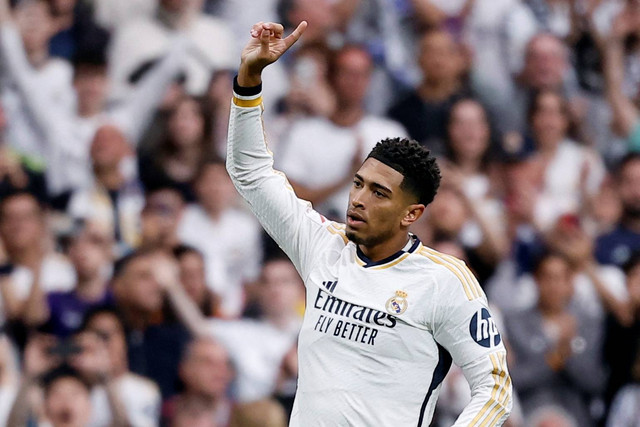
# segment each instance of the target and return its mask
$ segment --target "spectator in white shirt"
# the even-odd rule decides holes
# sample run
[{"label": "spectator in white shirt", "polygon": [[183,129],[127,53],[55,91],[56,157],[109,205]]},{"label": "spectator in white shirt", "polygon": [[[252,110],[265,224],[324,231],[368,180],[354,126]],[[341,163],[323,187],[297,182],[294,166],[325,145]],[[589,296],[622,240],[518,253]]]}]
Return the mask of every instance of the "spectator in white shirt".
[{"label": "spectator in white shirt", "polygon": [[207,282],[214,292],[220,296],[220,315],[228,317],[236,317],[241,314],[244,304],[244,284],[255,280],[259,274],[262,257],[262,229],[252,215],[238,207],[238,197],[226,171],[224,163],[218,159],[204,165],[196,180],[195,189],[199,203],[190,205],[186,208],[178,229],[178,236],[180,241],[196,248],[203,254],[206,264]]},{"label": "spectator in white shirt", "polygon": [[[72,68],[67,61],[49,56],[49,41],[56,31],[52,7],[46,0],[29,0],[20,2],[13,11],[13,19],[15,23],[15,29],[8,27],[2,29],[0,37],[0,51],[4,57],[17,50],[24,49],[25,65],[32,75],[32,90],[41,91],[40,96],[59,109],[67,111],[73,109]],[[34,128],[29,120],[28,106],[21,96],[19,82],[12,73],[11,65],[3,65],[0,75],[2,90],[1,100],[9,120],[7,132],[8,139],[14,148],[22,154],[41,164],[46,163],[46,156],[40,148],[39,140],[43,135]],[[9,14],[8,9],[4,13]]]},{"label": "spectator in white shirt", "polygon": [[345,47],[336,53],[330,66],[330,82],[335,90],[337,107],[328,118],[316,117],[300,120],[291,127],[288,140],[283,142],[279,158],[275,161],[286,174],[299,197],[311,201],[315,208],[324,215],[331,218],[342,217],[354,171],[360,166],[365,156],[377,142],[386,137],[399,137],[406,136],[406,132],[400,124],[394,121],[367,113],[365,99],[370,85],[373,62],[369,53],[362,46],[352,45]]},{"label": "spectator in white shirt", "polygon": [[27,60],[22,43],[14,27],[7,5],[7,0],[0,0],[0,21],[3,25],[1,34],[2,48],[0,52],[8,74],[14,82],[30,121],[41,137],[37,149],[44,153],[47,164],[47,176],[50,194],[57,195],[86,186],[92,181],[89,157],[89,147],[96,129],[106,122],[116,125],[132,144],[136,145],[155,108],[161,101],[165,90],[179,72],[189,41],[175,36],[168,54],[136,87],[118,107],[106,112],[107,85],[105,59],[98,50],[85,54],[79,54],[75,65],[74,84],[77,96],[77,111],[62,107],[48,95],[49,90],[38,81],[37,76]]},{"label": "spectator in white shirt", "polygon": [[568,101],[558,91],[544,90],[534,95],[528,115],[531,130],[535,141],[536,151],[535,161],[540,165],[540,191],[537,201],[534,215],[536,224],[543,230],[548,230],[562,214],[571,213],[589,212],[590,201],[598,192],[606,173],[603,161],[597,152],[581,145],[571,138],[571,120]]},{"label": "spectator in white shirt", "polygon": [[186,64],[187,90],[191,95],[204,95],[212,72],[221,69],[232,69],[236,67],[235,56],[235,42],[231,31],[227,24],[220,19],[205,15],[201,12],[202,0],[159,0],[157,9],[154,16],[133,20],[116,31],[110,50],[109,71],[117,98],[121,97],[130,89],[127,84],[128,75],[145,61],[166,54],[169,50],[170,40],[178,32],[182,32],[193,44],[194,48],[190,53]]},{"label": "spectator in white shirt", "polygon": [[[107,404],[113,415],[110,423],[101,426],[122,427],[130,425],[122,408],[121,398],[116,391],[110,372],[110,361],[104,347],[104,343],[94,333],[86,332],[75,337],[73,342],[57,342],[53,337],[39,334],[31,337],[24,352],[24,376],[7,423],[11,426],[36,425],[42,427],[46,426],[61,427],[78,427],[93,426],[89,422],[93,408],[90,396],[92,388],[99,384],[107,390],[108,397]],[[44,399],[31,399],[27,397],[41,394]]]},{"label": "spectator in white shirt", "polygon": [[54,291],[68,291],[74,288],[76,280],[73,268],[66,258],[52,250],[52,238],[46,226],[46,212],[33,195],[23,192],[6,197],[0,201],[0,237],[8,256],[7,262],[0,276],[0,293],[2,306],[0,310],[0,323],[7,319],[22,320],[34,304],[39,304],[47,293]]},{"label": "spectator in white shirt", "polygon": [[[126,413],[129,424],[138,427],[152,427],[158,425],[160,416],[161,396],[157,385],[149,379],[135,374],[129,371],[127,359],[127,347],[124,322],[114,309],[106,308],[98,308],[87,313],[82,330],[92,332],[104,340],[111,366],[109,374]],[[104,387],[94,387],[91,394],[92,406],[93,406],[91,426],[95,427],[108,425],[112,418],[107,392]]]},{"label": "spectator in white shirt", "polygon": [[267,398],[279,391],[286,395],[288,391],[280,388],[297,375],[297,364],[290,359],[295,360],[295,346],[301,322],[301,308],[303,304],[303,289],[301,280],[292,263],[286,259],[274,259],[265,263],[260,280],[255,289],[258,319],[225,320],[204,318],[179,283],[175,272],[171,272],[170,261],[166,263],[167,267],[164,274],[167,278],[164,282],[170,300],[179,317],[195,337],[213,337],[225,346],[237,370],[237,381],[234,396],[240,402],[250,402]]},{"label": "spectator in white shirt", "polygon": [[124,135],[115,125],[103,125],[96,132],[91,145],[90,153],[94,180],[92,185],[72,193],[67,210],[68,214],[73,218],[98,222],[111,231],[121,253],[125,250],[137,246],[140,238],[140,226],[139,222],[140,214],[144,205],[144,196],[142,187],[137,178],[135,167],[135,159],[130,146]]}]

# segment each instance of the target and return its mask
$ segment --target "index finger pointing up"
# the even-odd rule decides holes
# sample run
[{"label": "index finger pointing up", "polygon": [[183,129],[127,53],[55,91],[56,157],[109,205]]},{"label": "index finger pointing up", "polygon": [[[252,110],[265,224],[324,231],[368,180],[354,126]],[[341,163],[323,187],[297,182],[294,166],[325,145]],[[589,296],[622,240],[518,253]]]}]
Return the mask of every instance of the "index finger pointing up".
[{"label": "index finger pointing up", "polygon": [[292,45],[299,39],[306,29],[308,25],[307,21],[302,21],[292,33],[284,39],[285,44],[287,49]]}]

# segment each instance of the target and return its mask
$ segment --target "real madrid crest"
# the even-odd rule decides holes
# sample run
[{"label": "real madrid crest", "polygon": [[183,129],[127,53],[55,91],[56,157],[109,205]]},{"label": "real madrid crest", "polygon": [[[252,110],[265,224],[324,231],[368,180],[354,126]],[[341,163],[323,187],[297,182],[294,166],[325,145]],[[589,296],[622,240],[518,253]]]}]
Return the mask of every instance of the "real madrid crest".
[{"label": "real madrid crest", "polygon": [[395,296],[388,299],[385,305],[387,312],[398,315],[404,313],[408,307],[408,303],[406,299],[408,295],[407,293],[403,291],[397,290]]}]

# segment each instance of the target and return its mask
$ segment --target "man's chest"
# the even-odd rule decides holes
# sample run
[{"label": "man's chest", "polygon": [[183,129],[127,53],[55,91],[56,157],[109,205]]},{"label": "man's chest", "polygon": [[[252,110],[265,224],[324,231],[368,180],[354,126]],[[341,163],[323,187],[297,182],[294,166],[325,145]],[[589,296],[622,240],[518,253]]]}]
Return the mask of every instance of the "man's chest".
[{"label": "man's chest", "polygon": [[384,270],[368,270],[362,267],[337,263],[316,268],[309,276],[306,283],[307,290],[305,319],[301,334],[301,342],[308,344],[311,349],[316,345],[333,347],[362,354],[371,352],[381,357],[387,356],[391,359],[404,358],[403,354],[425,351],[428,342],[433,342],[430,325],[433,298],[428,297],[431,285],[427,276],[411,268],[400,268]]}]

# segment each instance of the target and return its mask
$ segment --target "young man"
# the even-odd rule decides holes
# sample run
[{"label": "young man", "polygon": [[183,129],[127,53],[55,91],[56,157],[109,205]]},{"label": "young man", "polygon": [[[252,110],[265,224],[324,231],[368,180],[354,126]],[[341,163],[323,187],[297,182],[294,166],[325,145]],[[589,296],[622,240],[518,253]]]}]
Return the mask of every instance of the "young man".
[{"label": "young man", "polygon": [[95,308],[88,312],[84,318],[82,330],[86,333],[94,334],[100,337],[104,343],[104,350],[110,362],[110,368],[108,372],[109,384],[100,384],[92,389],[91,397],[92,409],[91,426],[107,426],[114,418],[110,401],[110,393],[117,395],[122,405],[119,409],[123,411],[130,424],[139,427],[153,427],[159,424],[161,401],[160,391],[157,385],[149,379],[131,372],[127,358],[128,347],[124,320],[115,309],[107,306]]},{"label": "young man", "polygon": [[258,23],[251,30],[252,37],[243,52],[231,110],[227,168],[238,191],[246,199],[265,228],[291,258],[307,287],[307,307],[299,341],[299,381],[290,426],[380,425],[427,426],[431,420],[441,383],[452,361],[462,368],[472,390],[472,399],[456,422],[456,426],[501,425],[508,416],[511,406],[511,381],[507,370],[504,346],[489,312],[486,298],[473,276],[462,262],[423,246],[407,229],[419,218],[436,192],[441,177],[434,159],[417,142],[404,139],[386,139],[376,146],[355,175],[349,198],[346,226],[328,221],[295,196],[283,175],[272,171],[272,158],[266,146],[261,118],[261,71],[277,59],[302,35],[307,25],[304,21],[289,37],[282,38],[283,26],[273,23]]}]

